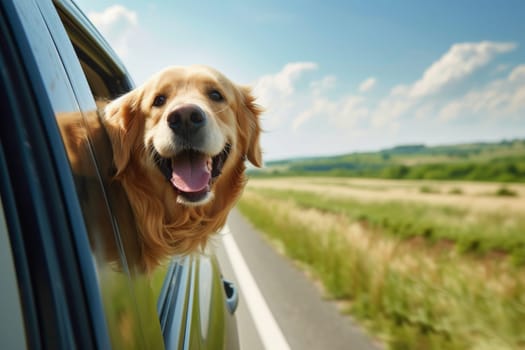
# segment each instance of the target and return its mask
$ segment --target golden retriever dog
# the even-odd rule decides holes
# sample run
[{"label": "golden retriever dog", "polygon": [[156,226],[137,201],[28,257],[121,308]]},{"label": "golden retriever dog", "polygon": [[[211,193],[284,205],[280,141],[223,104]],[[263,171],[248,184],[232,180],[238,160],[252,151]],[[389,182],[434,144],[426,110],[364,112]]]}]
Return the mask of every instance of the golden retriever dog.
[{"label": "golden retriever dog", "polygon": [[113,160],[116,171],[115,180],[121,183],[127,195],[133,211],[140,236],[143,263],[148,271],[171,255],[193,252],[206,244],[210,236],[224,225],[230,210],[240,195],[245,185],[245,159],[259,168],[263,163],[259,141],[260,129],[259,116],[262,110],[255,102],[249,88],[236,85],[216,70],[203,66],[169,67],[155,75],[141,86],[110,102],[104,107],[102,119],[113,149]]}]

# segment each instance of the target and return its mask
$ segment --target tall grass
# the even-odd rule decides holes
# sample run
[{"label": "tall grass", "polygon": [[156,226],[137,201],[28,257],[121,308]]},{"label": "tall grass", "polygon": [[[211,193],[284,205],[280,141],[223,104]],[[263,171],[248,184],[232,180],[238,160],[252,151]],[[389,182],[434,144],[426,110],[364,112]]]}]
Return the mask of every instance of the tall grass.
[{"label": "tall grass", "polygon": [[268,198],[279,200],[287,200],[304,209],[311,208],[324,212],[343,215],[350,221],[358,221],[385,234],[405,239],[421,236],[430,242],[450,241],[461,252],[477,253],[481,255],[496,251],[508,253],[514,263],[518,265],[525,264],[525,217],[516,215],[510,216],[505,212],[496,211],[492,212],[476,213],[460,207],[429,205],[422,203],[396,201],[388,202],[367,202],[347,197],[324,196],[314,192],[270,189],[251,189]]},{"label": "tall grass", "polygon": [[[523,268],[509,263],[504,259],[473,259],[446,245],[429,245],[417,239],[406,240],[402,235],[384,233],[382,227],[368,224],[373,216],[369,207],[350,214],[346,205],[330,203],[317,195],[314,201],[308,194],[295,192],[259,191],[248,187],[238,207],[270,240],[278,241],[284,247],[285,253],[305,266],[322,282],[329,294],[335,298],[351,301],[347,311],[362,320],[367,327],[393,349],[525,349],[525,334],[522,330],[525,320],[525,278]],[[423,212],[412,212],[412,219]]]}]

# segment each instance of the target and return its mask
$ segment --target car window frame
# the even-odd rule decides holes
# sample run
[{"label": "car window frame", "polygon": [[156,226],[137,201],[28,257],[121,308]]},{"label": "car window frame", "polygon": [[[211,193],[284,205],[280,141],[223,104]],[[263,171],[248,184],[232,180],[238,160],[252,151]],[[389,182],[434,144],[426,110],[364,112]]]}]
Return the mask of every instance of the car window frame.
[{"label": "car window frame", "polygon": [[[96,97],[90,88],[87,76],[81,66],[81,59],[90,60],[97,70],[104,75],[104,83],[109,85],[110,96],[101,96],[105,98],[114,98],[130,90],[134,87],[132,79],[117,56],[85,16],[72,1],[53,1],[59,16],[55,18],[47,18],[48,21],[55,21],[48,25],[53,28],[59,25],[64,26],[65,31],[51,32],[57,45],[63,47],[59,52],[78,100],[81,114],[88,114],[96,108]],[[115,211],[110,209],[116,205],[120,207],[129,205],[126,198],[120,202],[115,202],[116,197],[120,198],[122,194],[118,194],[118,183],[108,184],[107,173],[103,181],[104,175],[100,176],[104,193],[114,224],[115,237],[119,242],[118,247],[121,258],[123,273],[127,274],[132,295],[138,298],[134,301],[135,309],[131,312],[138,317],[138,321],[142,323],[142,327],[138,331],[144,335],[139,338],[139,348],[149,348],[153,346],[158,347],[158,340],[164,346],[164,337],[160,328],[160,322],[156,307],[156,299],[152,305],[147,300],[140,299],[141,295],[147,297],[150,293],[145,288],[148,283],[145,277],[141,277],[131,266],[127,265],[129,252],[124,250],[125,240],[121,234],[122,230],[129,229],[130,224],[136,228],[130,207],[129,212],[131,216],[114,215]],[[96,145],[90,144],[98,168]],[[152,322],[158,325],[158,338],[154,335],[155,329]],[[155,313],[152,320],[151,310]],[[148,305],[153,306],[152,310]]]}]

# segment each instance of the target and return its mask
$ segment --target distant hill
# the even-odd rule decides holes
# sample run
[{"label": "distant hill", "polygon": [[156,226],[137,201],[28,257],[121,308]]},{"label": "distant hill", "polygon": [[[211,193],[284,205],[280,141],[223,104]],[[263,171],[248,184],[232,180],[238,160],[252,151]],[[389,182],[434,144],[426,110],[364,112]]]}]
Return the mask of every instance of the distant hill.
[{"label": "distant hill", "polygon": [[474,180],[485,181],[518,182],[525,182],[525,139],[519,139],[494,143],[476,143],[436,146],[429,147],[422,144],[402,145],[376,152],[353,153],[335,156],[293,159],[267,162],[265,169],[249,171],[254,176],[339,176],[402,179]]}]

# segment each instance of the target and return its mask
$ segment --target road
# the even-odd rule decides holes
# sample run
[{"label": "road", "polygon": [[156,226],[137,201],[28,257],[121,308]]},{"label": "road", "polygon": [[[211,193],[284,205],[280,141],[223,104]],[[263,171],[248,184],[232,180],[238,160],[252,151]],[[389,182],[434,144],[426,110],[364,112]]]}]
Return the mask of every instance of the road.
[{"label": "road", "polygon": [[252,350],[267,349],[271,350],[338,349],[377,350],[382,348],[368,336],[347,316],[342,316],[335,304],[323,298],[318,288],[297,268],[287,259],[276,252],[235,209],[230,215],[227,226],[218,239],[216,250],[224,276],[234,281],[240,292],[240,301],[236,314],[242,350]]}]

